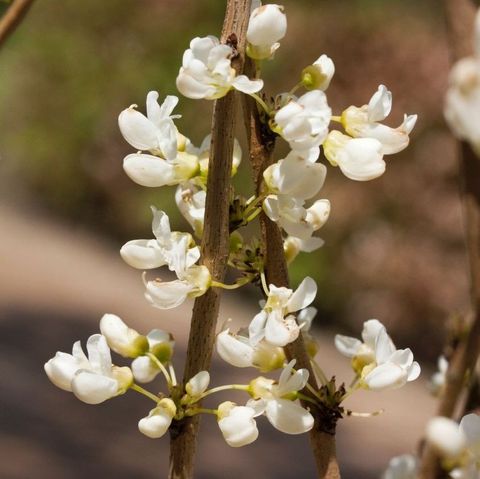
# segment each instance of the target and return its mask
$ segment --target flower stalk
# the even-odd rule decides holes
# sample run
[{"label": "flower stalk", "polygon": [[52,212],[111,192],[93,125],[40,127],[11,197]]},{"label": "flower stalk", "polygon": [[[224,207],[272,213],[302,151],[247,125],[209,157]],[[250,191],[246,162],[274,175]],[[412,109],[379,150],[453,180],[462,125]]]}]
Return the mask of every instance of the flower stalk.
[{"label": "flower stalk", "polygon": [[[229,221],[229,198],[235,123],[235,92],[231,91],[225,96],[215,101],[212,125],[211,155],[209,160],[205,214],[205,223],[201,249],[203,262],[210,272],[214,281],[223,282],[228,259]],[[183,384],[200,371],[209,369],[215,338],[215,330],[219,308],[221,289],[211,287],[206,293],[195,300],[192,316]],[[199,415],[172,424],[171,429],[170,471],[169,475],[170,479],[185,479],[193,477],[193,467],[199,421]],[[245,38],[251,3],[249,0],[228,0],[221,38],[221,43],[231,43],[239,54],[232,62],[232,66],[239,74],[242,70],[245,46]]]},{"label": "flower stalk", "polygon": [[[257,195],[261,195],[263,173],[273,162],[272,155],[275,144],[275,136],[265,128],[258,109],[253,99],[245,96],[244,103],[245,124],[249,146],[249,156],[253,172],[254,180],[257,190]],[[265,290],[267,284],[274,284],[279,287],[289,287],[288,269],[283,249],[283,241],[280,228],[266,216],[263,211],[259,214],[262,240],[264,247],[265,269],[266,281],[262,278]],[[325,431],[319,408],[311,408],[316,421],[310,432],[310,440],[319,478],[332,479],[340,478],[340,474],[336,456],[335,436],[333,431]],[[309,372],[309,378],[308,382],[311,389],[317,391],[319,388],[313,373],[302,335],[299,335],[297,339],[285,347],[286,355],[289,361],[295,357],[297,368],[306,368]],[[255,77],[255,62],[247,57],[245,71],[249,77]],[[302,400],[304,407],[309,407],[310,403]]]}]

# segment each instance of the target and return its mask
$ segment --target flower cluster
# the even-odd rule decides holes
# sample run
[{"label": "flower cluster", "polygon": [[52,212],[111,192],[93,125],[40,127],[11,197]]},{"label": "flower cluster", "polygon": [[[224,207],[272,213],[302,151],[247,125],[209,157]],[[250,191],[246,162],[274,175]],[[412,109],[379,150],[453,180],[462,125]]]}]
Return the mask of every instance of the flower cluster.
[{"label": "flower cluster", "polygon": [[[216,351],[221,358],[234,367],[253,367],[265,374],[281,369],[278,380],[261,376],[254,377],[248,384],[229,384],[210,388],[210,373],[202,370],[186,381],[185,387],[178,383],[172,360],[174,341],[169,333],[155,328],[144,336],[128,326],[117,316],[108,313],[100,321],[100,334],[95,334],[87,340],[87,356],[77,341],[71,354],[59,352],[45,364],[45,371],[54,384],[90,404],[97,404],[132,390],[154,401],[154,406],[138,424],[139,430],[148,437],[159,438],[165,434],[173,422],[202,413],[214,415],[226,443],[237,448],[251,443],[258,438],[257,418],[264,415],[276,430],[289,434],[305,433],[313,428],[315,411],[332,408],[332,417],[342,416],[341,402],[360,387],[376,390],[399,387],[419,377],[420,369],[409,349],[397,350],[382,324],[376,320],[366,321],[361,340],[337,335],[335,343],[340,352],[351,358],[355,376],[351,389],[336,388],[334,379],[329,380],[315,359],[317,347],[310,329],[317,310],[311,306],[317,293],[317,284],[307,276],[295,290],[279,285],[267,284],[265,266],[265,247],[255,237],[245,240],[238,230],[253,221],[262,211],[282,229],[285,262],[289,263],[301,252],[311,252],[322,246],[323,241],[314,235],[328,220],[331,202],[317,197],[326,179],[327,167],[319,161],[321,151],[329,164],[338,167],[348,178],[363,181],[379,177],[385,170],[384,155],[399,152],[407,146],[417,116],[407,116],[397,129],[382,124],[392,108],[391,94],[382,84],[366,106],[350,106],[339,116],[332,115],[326,93],[335,72],[334,62],[325,53],[301,72],[299,82],[288,92],[270,97],[261,92],[264,80],[239,74],[232,63],[238,54],[234,40],[223,45],[214,35],[193,39],[184,54],[176,82],[178,91],[187,98],[214,100],[236,91],[254,98],[266,135],[274,140],[279,136],[288,144],[289,153],[265,169],[258,194],[246,199],[231,189],[229,208],[230,251],[227,261],[238,277],[232,285],[216,281],[204,264],[199,245],[204,229],[211,138],[208,134],[198,148],[176,127],[175,120],[181,116],[172,113],[179,99],[171,94],[159,103],[159,94],[153,90],[147,94],[145,115],[134,104],[120,113],[118,123],[123,137],[136,151],[123,159],[124,170],[133,181],[145,187],[176,186],[175,202],[192,229],[192,233],[173,230],[166,213],[153,207],[152,238],[127,241],[120,250],[121,257],[129,266],[143,271],[146,300],[156,308],[169,309],[202,295],[210,288],[236,289],[248,283],[260,286],[263,296],[259,311],[247,326],[235,334],[223,326],[216,338]],[[254,1],[246,36],[246,52],[260,68],[260,61],[272,59],[286,33],[287,19],[282,6]],[[309,382],[309,370],[304,367],[295,370],[296,359],[287,362],[284,347],[302,338],[318,381]],[[218,392],[227,390],[243,391],[249,398],[243,405],[227,400],[211,408],[203,408],[203,401]],[[147,276],[147,271],[165,267],[177,277],[169,282]],[[156,395],[142,387],[160,376],[164,377],[167,388]],[[232,176],[237,172],[242,156],[240,146],[235,139],[232,162]],[[131,360],[131,365],[120,367],[112,364],[111,351]],[[333,121],[342,124],[345,133],[330,128]],[[301,95],[295,94],[300,87],[307,91]]]},{"label": "flower cluster", "polygon": [[337,335],[335,339],[335,345],[341,353],[352,360],[352,366],[359,380],[359,386],[372,390],[394,389],[402,386],[408,382],[417,379],[420,373],[420,366],[413,358],[413,354],[410,349],[397,350],[386,329],[378,320],[372,319],[365,322],[362,333],[362,341],[352,337]]}]

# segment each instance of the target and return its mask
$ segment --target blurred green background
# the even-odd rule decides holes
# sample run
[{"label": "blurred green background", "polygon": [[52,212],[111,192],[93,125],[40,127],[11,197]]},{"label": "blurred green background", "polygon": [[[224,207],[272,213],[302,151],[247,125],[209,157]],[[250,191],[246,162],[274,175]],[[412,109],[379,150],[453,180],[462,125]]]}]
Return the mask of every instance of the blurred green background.
[{"label": "blurred green background", "polygon": [[[265,63],[264,76],[267,94],[288,91],[298,80],[299,72],[325,52],[335,60],[336,72],[327,94],[335,115],[351,104],[359,106],[367,102],[380,83],[393,91],[393,110],[388,122],[393,127],[401,123],[404,113],[420,114],[408,150],[388,158],[386,175],[368,183],[353,182],[331,167],[320,196],[332,202],[331,218],[319,233],[327,244],[313,255],[299,255],[290,272],[295,285],[307,274],[313,276],[319,285],[317,326],[358,335],[363,321],[375,316],[386,324],[400,347],[411,346],[418,357],[432,361],[440,352],[448,317],[467,310],[468,285],[453,141],[442,119],[442,103],[449,65],[442,12],[439,0],[285,0],[289,31],[273,61]],[[136,102],[142,112],[147,91],[158,90],[161,96],[176,94],[175,80],[183,52],[193,37],[220,33],[225,1],[143,0],[44,0],[35,2],[24,22],[0,52],[0,201],[7,207],[54,219],[72,230],[87,230],[108,243],[113,252],[129,239],[150,237],[150,204],[169,212],[175,229],[189,228],[178,213],[173,200],[174,188],[148,189],[132,183],[122,171],[122,158],[132,150],[119,133],[116,119],[121,110]],[[209,131],[212,102],[182,99],[174,112],[183,116],[176,124],[197,146]],[[243,167],[235,179],[238,189],[248,191],[249,173],[244,156]],[[27,238],[17,238],[25,249],[35,246],[35,231]],[[279,141],[277,146],[278,158],[287,150]],[[238,138],[244,147],[245,135],[239,127]]]}]

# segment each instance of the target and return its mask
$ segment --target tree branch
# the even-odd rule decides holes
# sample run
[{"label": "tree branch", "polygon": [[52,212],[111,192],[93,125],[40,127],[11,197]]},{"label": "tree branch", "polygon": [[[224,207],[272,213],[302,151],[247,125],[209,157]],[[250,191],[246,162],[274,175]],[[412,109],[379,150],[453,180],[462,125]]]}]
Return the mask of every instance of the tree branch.
[{"label": "tree branch", "polygon": [[0,49],[7,39],[14,31],[19,25],[25,16],[32,4],[34,0],[14,0],[11,5],[0,19]]},{"label": "tree branch", "polygon": [[[465,233],[470,272],[471,306],[473,313],[473,319],[468,333],[455,350],[447,374],[446,387],[439,404],[437,415],[449,417],[453,417],[460,404],[468,376],[472,374],[480,353],[480,160],[466,142],[457,142],[457,153],[459,165],[460,194],[463,207]],[[471,0],[445,0],[445,5],[448,37],[452,60],[456,61],[472,54],[473,38],[473,26],[475,15],[475,7]],[[420,473],[421,479],[435,479],[443,476],[438,458],[430,447],[426,446],[423,454]]]},{"label": "tree branch", "polygon": [[[264,170],[272,163],[272,155],[275,143],[275,139],[271,132],[264,126],[255,102],[251,97],[243,96],[244,103],[245,123],[249,145],[249,152],[257,193],[260,192]],[[341,477],[336,459],[335,435],[335,427],[327,427],[319,409],[313,407],[305,401],[302,405],[310,410],[315,419],[315,426],[310,432],[310,441],[317,468],[318,478],[337,479]],[[288,270],[283,249],[283,241],[280,229],[263,212],[259,215],[264,249],[266,279],[268,283],[277,286],[289,287]],[[289,360],[296,358],[296,368],[306,368],[309,372],[309,384],[317,391],[318,387],[304,343],[302,335],[300,335],[296,341],[287,345],[284,350]],[[250,77],[255,76],[255,66],[253,60],[246,58],[245,73]]]},{"label": "tree branch", "polygon": [[[229,238],[229,199],[234,137],[236,96],[235,91],[232,91],[215,102],[212,124],[212,136],[208,172],[204,230],[201,247],[203,264],[208,267],[213,280],[222,282],[225,275],[228,256]],[[207,293],[195,300],[192,316],[184,375],[184,384],[199,371],[209,369],[213,350],[220,299],[220,289],[210,288]],[[170,479],[187,479],[193,477],[193,465],[199,421],[199,415],[175,423],[171,429]],[[232,62],[232,66],[240,73],[243,68],[246,30],[250,11],[250,0],[228,0],[221,38],[221,43],[234,43],[239,54]]]}]

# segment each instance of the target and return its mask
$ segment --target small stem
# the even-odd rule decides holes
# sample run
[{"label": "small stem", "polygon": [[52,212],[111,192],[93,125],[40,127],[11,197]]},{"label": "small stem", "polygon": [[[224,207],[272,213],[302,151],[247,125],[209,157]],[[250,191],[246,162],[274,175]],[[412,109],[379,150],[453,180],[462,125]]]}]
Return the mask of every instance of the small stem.
[{"label": "small stem", "polygon": [[288,93],[288,96],[293,96],[296,91],[301,87],[304,85],[302,84],[304,83],[300,82],[294,86]]},{"label": "small stem", "polygon": [[306,387],[309,391],[311,393],[318,399],[321,400],[321,397],[319,393],[307,382]]},{"label": "small stem", "polygon": [[166,368],[165,367],[157,357],[151,353],[146,353],[146,354],[155,364],[158,367],[165,377],[169,390],[172,386],[173,382]]},{"label": "small stem", "polygon": [[262,286],[266,296],[268,297],[269,293],[269,288],[268,288],[265,276],[265,273],[262,271],[260,275],[261,279]]},{"label": "small stem", "polygon": [[174,368],[172,364],[169,364],[169,371],[173,387],[177,386],[178,383],[177,382],[176,376]]},{"label": "small stem", "polygon": [[355,385],[356,387],[356,385],[360,378],[361,377],[357,374],[352,380],[349,386],[349,388],[353,388]]},{"label": "small stem", "polygon": [[298,398],[308,402],[314,404],[318,406],[319,403],[314,399],[302,393],[298,392],[297,393]]},{"label": "small stem", "polygon": [[334,122],[342,123],[342,117],[340,116],[332,116],[331,119],[331,121],[336,121]]},{"label": "small stem", "polygon": [[185,413],[186,416],[194,416],[194,415],[203,413],[217,415],[218,410],[217,409],[199,408],[191,408],[193,409],[188,409]]},{"label": "small stem", "polygon": [[250,387],[249,385],[233,384],[229,385],[219,386],[206,391],[202,394],[196,398],[196,402],[210,395],[221,391],[228,390],[236,390],[249,391]]},{"label": "small stem", "polygon": [[328,380],[325,374],[322,369],[314,359],[309,360],[311,361],[312,367],[319,380],[322,385],[326,385],[328,382]]},{"label": "small stem", "polygon": [[356,391],[361,387],[359,383],[355,383],[353,386],[348,389],[342,398],[342,401],[346,400],[349,397]]},{"label": "small stem", "polygon": [[250,93],[249,96],[250,96],[255,99],[255,100],[262,108],[267,114],[269,117],[271,114],[271,110],[261,97],[254,93]]},{"label": "small stem", "polygon": [[130,388],[131,389],[147,397],[157,403],[157,405],[160,400],[161,399],[157,396],[138,385],[134,383],[133,383]]},{"label": "small stem", "polygon": [[258,203],[262,202],[268,194],[268,192],[266,192],[261,194],[256,197],[255,196],[248,200],[246,204],[247,208],[244,210],[244,214],[248,213],[258,205]]},{"label": "small stem", "polygon": [[262,209],[263,208],[259,207],[249,216],[245,219],[245,224],[247,224],[257,217],[262,211]]},{"label": "small stem", "polygon": [[214,281],[211,282],[212,287],[222,288],[223,289],[232,290],[237,289],[249,283],[253,280],[254,276],[249,276],[244,278],[233,284],[228,285],[220,282]]}]

